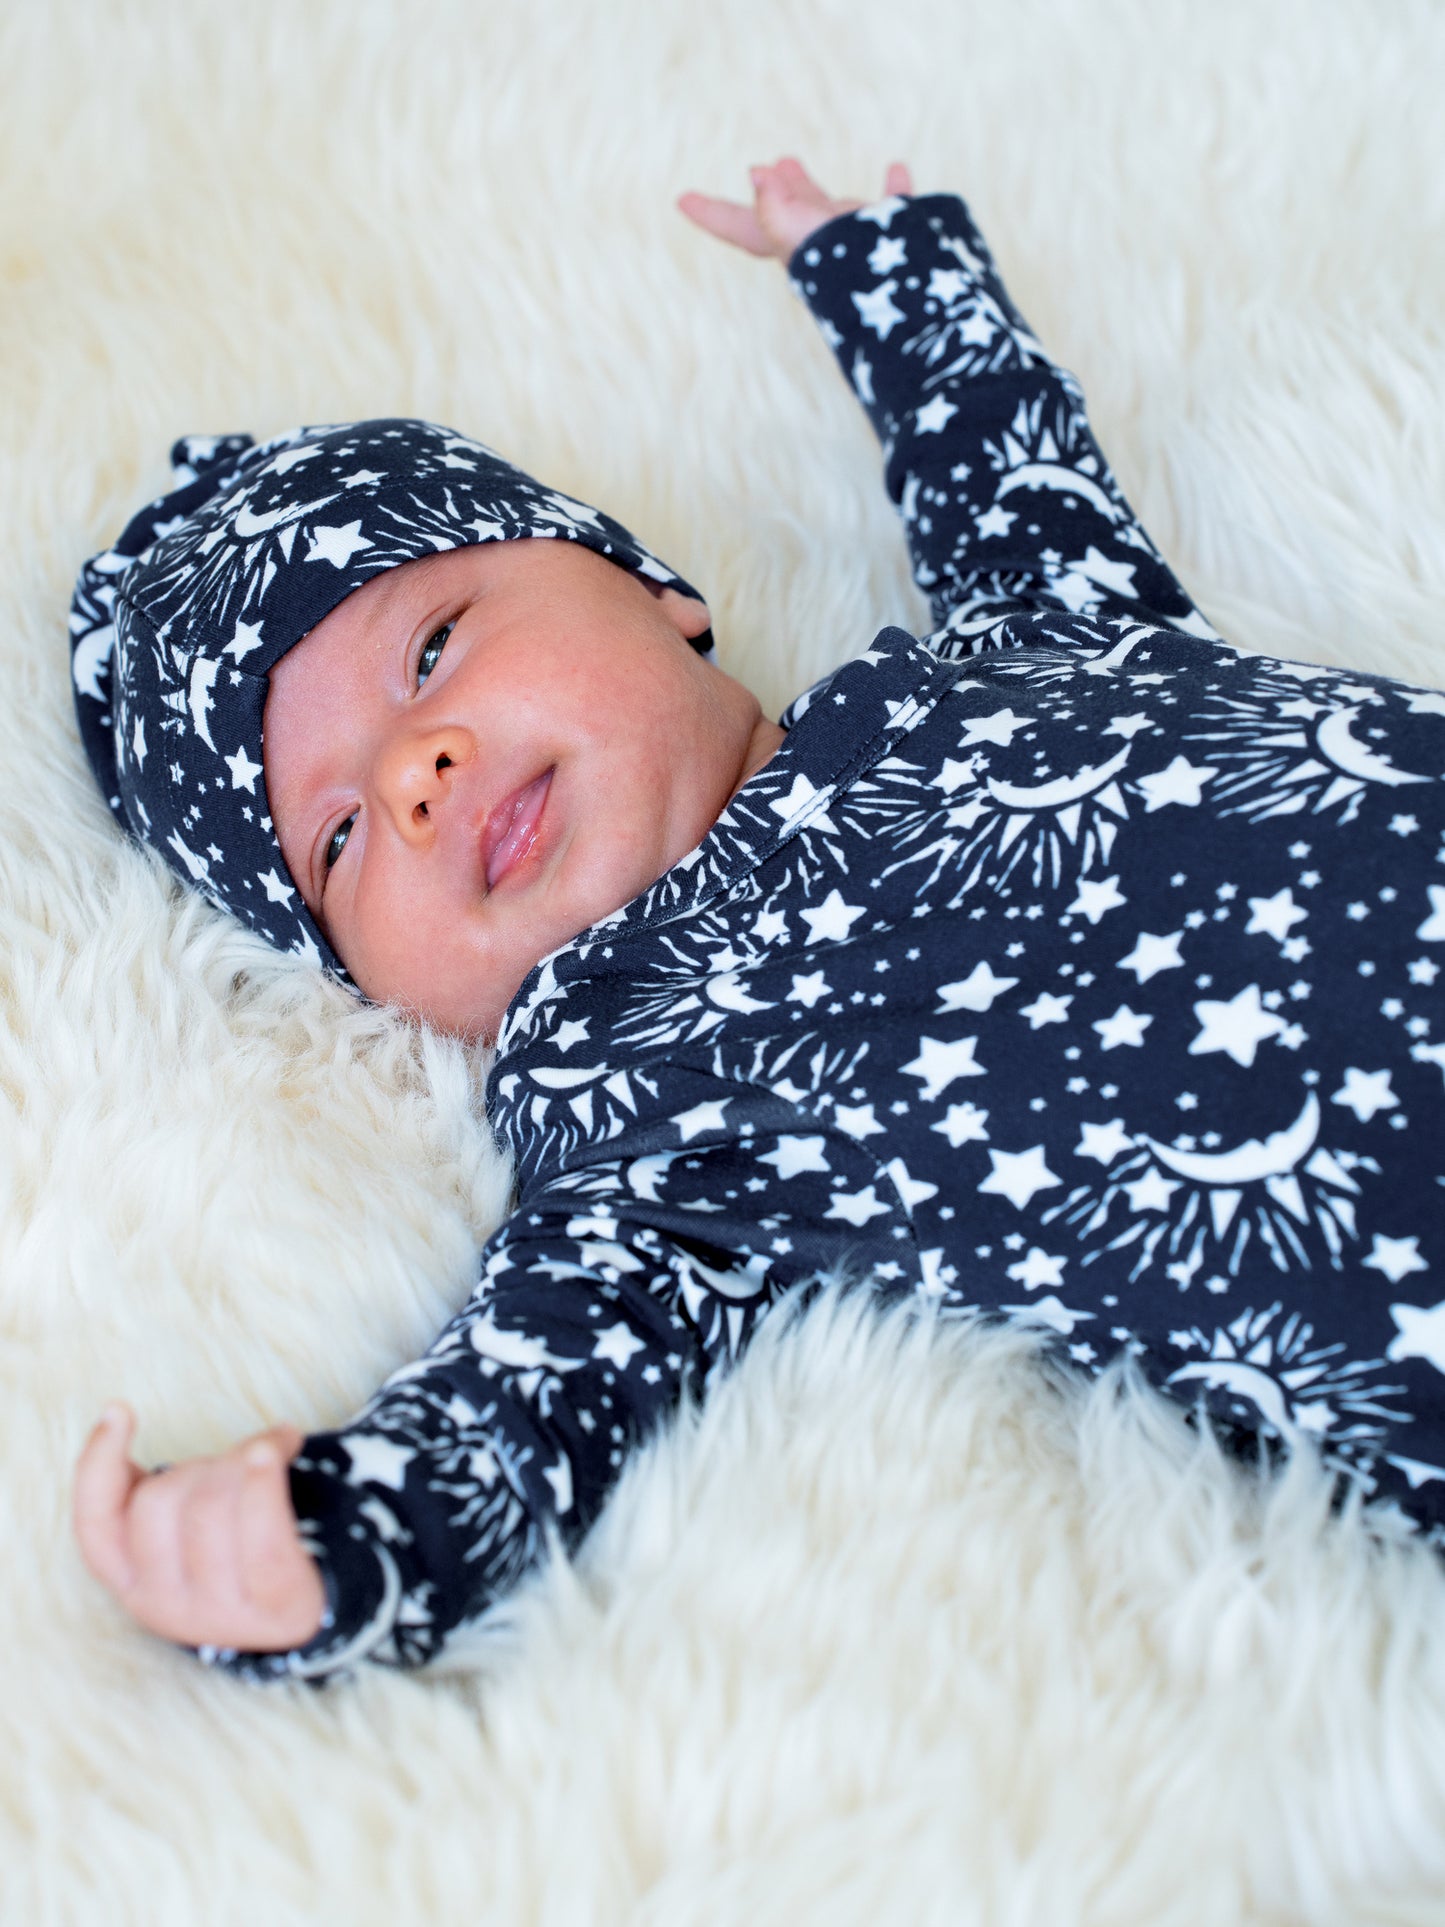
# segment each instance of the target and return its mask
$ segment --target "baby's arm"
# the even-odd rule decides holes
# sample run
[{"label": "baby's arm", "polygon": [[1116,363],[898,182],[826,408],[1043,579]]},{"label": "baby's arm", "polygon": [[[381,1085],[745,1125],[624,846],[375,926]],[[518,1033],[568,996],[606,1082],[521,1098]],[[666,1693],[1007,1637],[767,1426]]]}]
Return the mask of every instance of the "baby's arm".
[{"label": "baby's arm", "polygon": [[1051,612],[1167,623],[1201,637],[1214,635],[1163,561],[1127,503],[1089,428],[1078,382],[1048,357],[1013,304],[964,203],[954,194],[906,198],[906,169],[890,169],[887,197],[867,207],[828,200],[795,160],[753,170],[754,210],[694,194],[681,197],[682,211],[721,239],[784,260],[884,445],[887,492],[902,512],[917,580],[959,651],[1011,640],[1007,617]]}]

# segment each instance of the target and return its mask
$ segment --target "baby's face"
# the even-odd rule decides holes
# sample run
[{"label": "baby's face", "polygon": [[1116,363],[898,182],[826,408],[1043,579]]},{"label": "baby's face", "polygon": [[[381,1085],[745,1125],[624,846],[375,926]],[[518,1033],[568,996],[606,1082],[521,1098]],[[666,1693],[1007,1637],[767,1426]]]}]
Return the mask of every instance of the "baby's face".
[{"label": "baby's face", "polygon": [[643,890],[705,837],[732,794],[783,739],[745,687],[699,656],[686,640],[709,626],[706,606],[673,590],[661,591],[584,547],[562,540],[518,539],[467,547],[393,568],[349,596],[273,668],[264,718],[264,767],[271,815],[293,880],[333,947],[364,992],[473,1040],[494,1038],[507,1004],[540,958]]}]

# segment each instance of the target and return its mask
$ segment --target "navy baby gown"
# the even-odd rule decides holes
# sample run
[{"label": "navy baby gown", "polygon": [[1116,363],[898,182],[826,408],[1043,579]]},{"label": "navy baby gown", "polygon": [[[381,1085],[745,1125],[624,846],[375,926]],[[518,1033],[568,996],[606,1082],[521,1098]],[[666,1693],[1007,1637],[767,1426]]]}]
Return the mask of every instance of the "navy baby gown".
[{"label": "navy baby gown", "polygon": [[298,1518],[327,1581],[328,1623],[306,1649],[267,1656],[202,1647],[200,1657],[253,1678],[332,1678],[358,1663],[423,1664],[544,1553],[549,1524],[572,1546],[598,1514],[627,1451],[695,1384],[734,1361],[772,1304],[822,1270],[840,1268],[950,1313],[1030,1319],[1086,1370],[1129,1346],[1158,1386],[1268,1440],[1315,1439],[1341,1474],[1445,1539],[1445,802],[1445,696],[1372,676],[1248,656],[1216,638],[1138,525],[1089,430],[1077,382],[1048,358],[1012,305],[963,203],[942,195],[887,200],[830,222],[795,253],[789,269],[876,429],[936,630],[923,641],[892,628],[785,711],[786,741],[693,850],[643,894],[539,963],[509,1008],[486,1092],[490,1124],[517,1161],[517,1207],[486,1244],[476,1291],[422,1359],[397,1372],[348,1426],[309,1437],[290,1474]]}]

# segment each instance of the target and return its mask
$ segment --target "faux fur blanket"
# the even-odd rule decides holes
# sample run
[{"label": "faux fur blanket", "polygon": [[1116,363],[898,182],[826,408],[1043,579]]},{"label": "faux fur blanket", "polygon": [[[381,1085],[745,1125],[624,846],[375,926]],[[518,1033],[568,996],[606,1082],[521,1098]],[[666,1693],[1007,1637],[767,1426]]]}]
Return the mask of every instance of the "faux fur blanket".
[{"label": "faux fur blanket", "polygon": [[67,681],[65,610],[75,569],[162,480],[175,435],[407,412],[455,424],[622,519],[708,593],[723,659],[771,712],[890,621],[922,621],[870,432],[780,271],[708,242],[671,207],[683,187],[742,194],[747,163],[797,151],[836,194],[872,195],[890,158],[968,197],[1025,314],[1085,385],[1099,436],[1140,514],[1212,621],[1243,646],[1445,682],[1445,117],[1445,19],[1430,0],[1217,0],[978,0],[467,3],[14,0],[0,18],[0,644],[10,701],[0,709],[0,1590],[0,1921],[61,1924],[520,1923],[1423,1923],[1445,1921],[1445,1570],[1327,1517],[1321,1480],[1306,1462],[1263,1488],[1128,1381],[1055,1385],[1017,1333],[969,1335],[826,1296],[805,1318],[776,1313],[734,1379],[640,1454],[577,1560],[543,1571],[447,1668],[320,1692],[248,1690],[126,1623],[80,1566],[68,1523],[73,1458],[106,1395],[133,1401],[150,1461],[210,1451],[283,1417],[310,1429],[342,1420],[463,1301],[508,1181],[476,1108],[480,1062],[348,1001],[180,893],[113,829],[81,759]]}]

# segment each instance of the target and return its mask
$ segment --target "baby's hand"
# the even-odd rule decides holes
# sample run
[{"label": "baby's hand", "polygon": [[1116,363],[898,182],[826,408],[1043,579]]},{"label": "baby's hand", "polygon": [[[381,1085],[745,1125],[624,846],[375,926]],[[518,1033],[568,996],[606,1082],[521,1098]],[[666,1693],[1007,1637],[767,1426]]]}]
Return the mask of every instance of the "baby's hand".
[{"label": "baby's hand", "polygon": [[198,1459],[147,1474],[129,1460],[128,1448],[135,1421],[128,1407],[110,1406],[79,1456],[72,1521],[86,1565],[143,1627],[186,1645],[212,1644],[256,1651],[284,1650],[304,1644],[320,1629],[326,1596],[319,1568],[301,1543],[291,1503],[287,1467],[303,1441],[298,1428],[283,1426],[255,1435],[221,1456]]},{"label": "baby's hand", "polygon": [[[752,207],[690,191],[680,196],[677,205],[690,219],[710,233],[756,255],[786,260],[809,234],[838,215],[868,204],[859,200],[837,201],[830,198],[795,158],[786,158],[770,166],[749,169],[755,195]],[[903,163],[893,163],[885,173],[884,195],[913,193],[909,168]]]}]

